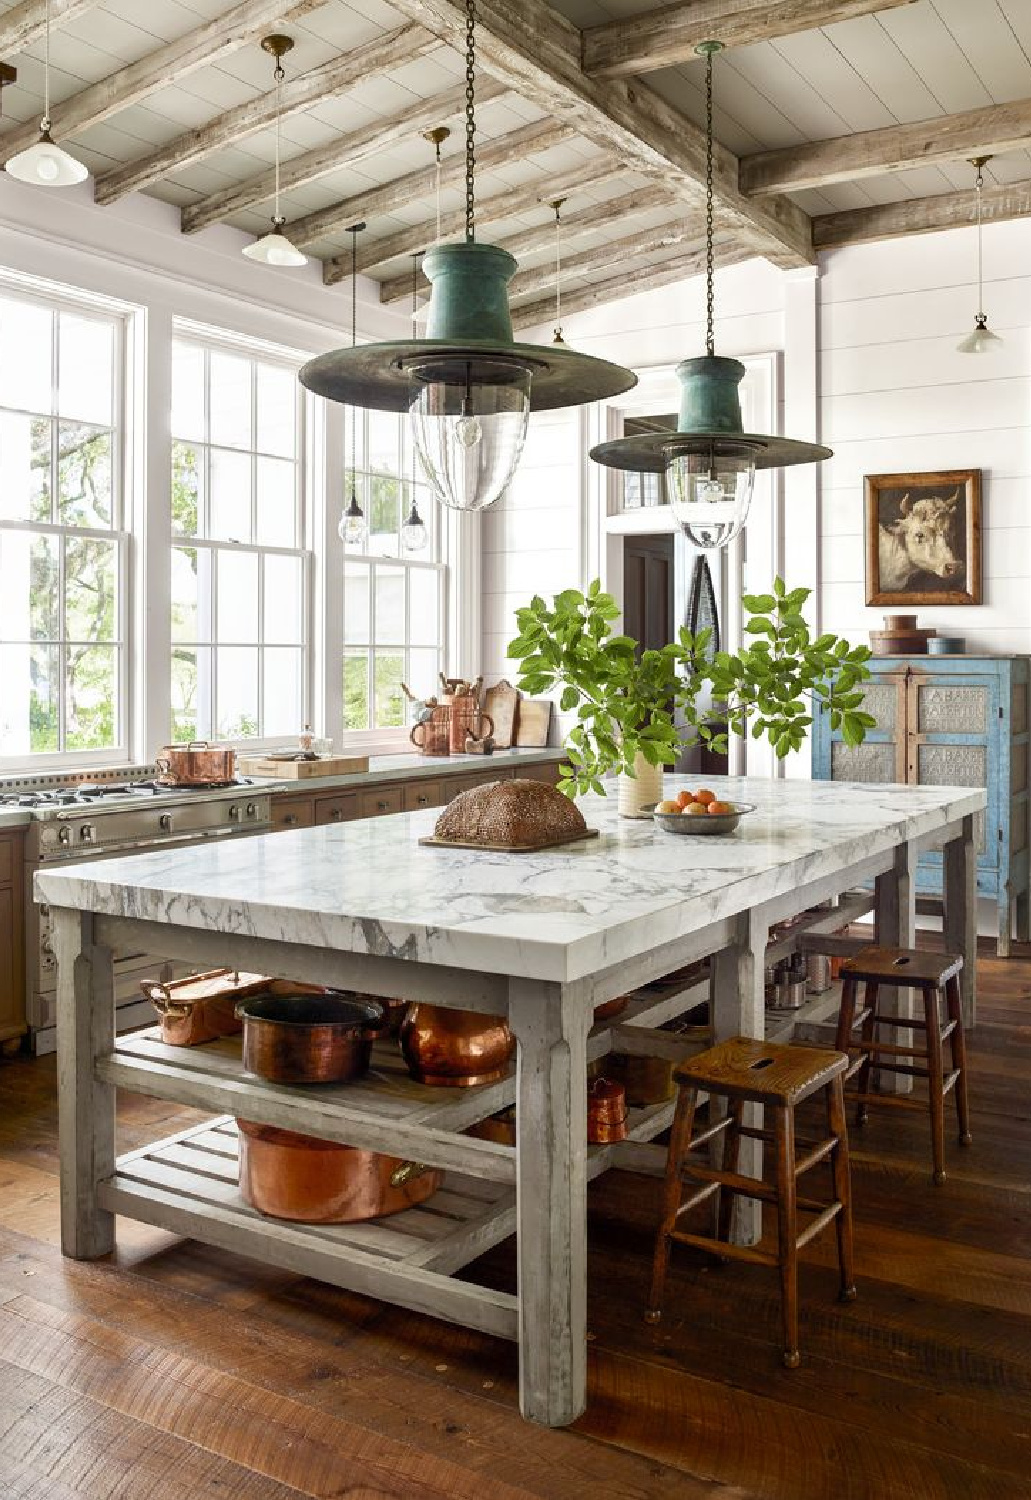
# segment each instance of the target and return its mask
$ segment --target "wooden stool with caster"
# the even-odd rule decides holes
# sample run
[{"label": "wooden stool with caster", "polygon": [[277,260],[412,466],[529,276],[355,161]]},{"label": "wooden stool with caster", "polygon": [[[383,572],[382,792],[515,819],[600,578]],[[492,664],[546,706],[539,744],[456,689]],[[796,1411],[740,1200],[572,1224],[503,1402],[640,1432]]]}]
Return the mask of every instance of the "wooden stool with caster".
[{"label": "wooden stool with caster", "polygon": [[[678,1096],[666,1166],[663,1217],[657,1238],[646,1320],[658,1322],[671,1246],[674,1241],[707,1250],[721,1260],[732,1257],[779,1268],[781,1278],[784,1364],[793,1369],[798,1363],[797,1251],[833,1222],[836,1226],[842,1300],[855,1298],[849,1164],[842,1082],[848,1063],[847,1055],[816,1048],[787,1047],[738,1036],[715,1046],[675,1068]],[[777,1212],[778,1246],[775,1252],[730,1242],[731,1211],[735,1194],[774,1204]],[[813,1143],[795,1140],[795,1106],[821,1089],[826,1097],[827,1136]],[[764,1140],[775,1146],[775,1182],[737,1173],[740,1137]],[[797,1197],[797,1179],[817,1163],[830,1159],[834,1195],[830,1202]],[[693,1207],[711,1199],[716,1210],[715,1235],[696,1234],[677,1226],[679,1219]],[[729,1112],[693,1136],[695,1109],[699,1090],[729,1103]],[[743,1123],[744,1105],[750,1102],[763,1105],[773,1114],[773,1129],[753,1129]],[[691,1158],[691,1154],[726,1133],[722,1168]],[[799,1208],[816,1216],[798,1231]],[[685,1182],[701,1185],[684,1199]]]},{"label": "wooden stool with caster", "polygon": [[[835,1046],[840,1052],[855,1050],[852,1033],[855,1022],[858,984],[865,981],[864,1016],[858,1050],[846,1076],[858,1078],[857,1126],[866,1123],[870,1103],[925,1110],[930,1113],[934,1183],[944,1183],[944,1096],[954,1090],[961,1145],[970,1145],[966,1058],[959,975],[963,966],[962,955],[875,946],[842,964],[842,995]],[[927,1100],[901,1094],[870,1093],[871,1072],[875,1069],[928,1080],[929,1096]],[[920,990],[923,1000],[923,1018],[908,1018],[878,1011],[878,997],[882,989],[911,988]],[[878,1032],[881,1026],[916,1032],[909,1046],[880,1040]],[[943,1060],[943,1041],[949,1040],[951,1067],[946,1073]],[[948,1019],[943,1027],[940,1010],[943,998]]]}]

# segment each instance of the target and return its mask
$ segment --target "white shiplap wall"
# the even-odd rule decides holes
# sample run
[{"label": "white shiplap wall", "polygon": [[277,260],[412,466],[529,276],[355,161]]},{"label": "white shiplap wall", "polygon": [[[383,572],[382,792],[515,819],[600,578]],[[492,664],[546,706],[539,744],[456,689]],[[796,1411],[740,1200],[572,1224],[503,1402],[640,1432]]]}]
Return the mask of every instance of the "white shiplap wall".
[{"label": "white shiplap wall", "polygon": [[865,609],[863,577],[863,475],[870,473],[981,467],[984,478],[984,607],[920,610],[920,623],[965,636],[970,648],[1003,654],[1031,652],[1031,224],[1014,220],[985,230],[986,311],[1005,344],[989,356],[961,356],[955,345],[972,326],[977,292],[971,277],[976,251],[974,231],[966,229],[840,251],[826,258],[821,279],[821,408],[824,440],[836,451],[822,473],[821,603],[824,626],[862,638],[870,628],[880,628],[883,609]]}]

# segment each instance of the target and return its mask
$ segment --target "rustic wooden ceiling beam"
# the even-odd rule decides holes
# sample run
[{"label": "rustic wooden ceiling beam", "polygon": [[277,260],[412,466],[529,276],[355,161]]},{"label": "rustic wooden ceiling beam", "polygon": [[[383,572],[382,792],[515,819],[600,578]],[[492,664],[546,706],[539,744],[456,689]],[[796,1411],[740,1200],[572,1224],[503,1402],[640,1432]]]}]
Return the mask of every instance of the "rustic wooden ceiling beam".
[{"label": "rustic wooden ceiling beam", "polygon": [[[281,167],[281,189],[284,193],[312,182],[334,171],[350,167],[444,122],[466,108],[465,83],[453,89],[412,105],[402,116],[378,120],[346,135],[336,137],[327,144],[283,161]],[[275,191],[275,169],[271,168],[240,183],[184,207],[181,212],[181,228],[184,233],[193,233],[271,199]],[[503,86],[488,79],[480,101],[486,103],[507,93]],[[346,220],[353,223],[357,213]]]},{"label": "rustic wooden ceiling beam", "polygon": [[[432,157],[428,146],[426,166],[393,180],[374,187],[292,222],[289,236],[297,245],[309,245],[327,237],[337,235],[359,219],[373,224],[376,219],[432,196],[434,181]],[[523,161],[532,153],[542,153],[569,139],[575,133],[567,125],[545,120],[529,123],[477,149],[478,170],[485,172]],[[442,169],[442,188],[450,188],[464,182],[464,158],[451,155]]]},{"label": "rustic wooden ceiling beam", "polygon": [[[676,201],[676,195],[660,186],[653,186],[593,205],[581,212],[562,216],[562,241],[565,246],[570,239],[597,229],[610,229],[614,223],[620,223],[633,216],[656,208],[671,207]],[[552,246],[555,241],[554,216],[501,240],[491,241],[518,258]],[[411,297],[411,275],[401,275],[380,283],[380,301],[385,304]]]},{"label": "rustic wooden ceiling beam", "polygon": [[894,8],[913,0],[780,0],[775,4],[767,0],[685,0],[640,14],[587,28],[583,34],[583,68],[589,76],[614,78],[651,72],[693,60],[697,45],[708,40],[720,40],[727,48],[747,45]]},{"label": "rustic wooden ceiling beam", "polygon": [[[703,216],[694,214],[689,217],[602,244],[562,259],[562,282],[598,272],[616,273],[624,269],[631,269],[644,258],[675,246],[688,244],[693,247],[704,246],[705,224]],[[549,262],[517,272],[509,286],[510,298],[528,297],[548,287],[554,295],[556,276],[555,264]]]},{"label": "rustic wooden ceiling beam", "polygon": [[[706,171],[704,131],[643,82],[588,78],[581,66],[581,32],[542,0],[477,0],[477,54],[482,70],[503,80],[546,113],[570,124],[600,148],[618,155],[626,167],[652,175],[675,189],[687,204],[696,208],[703,198]],[[809,217],[786,196],[749,201],[738,189],[738,158],[719,146],[714,159],[714,199],[761,254],[787,268],[813,262]],[[393,8],[436,33],[461,52],[465,44],[465,7],[461,0],[392,0]]]},{"label": "rustic wooden ceiling beam", "polygon": [[[24,0],[0,16],[0,53],[14,54],[26,49],[43,39],[46,26],[46,11],[45,0]],[[50,0],[50,24],[53,31],[95,8],[101,0]]]},{"label": "rustic wooden ceiling beam", "polygon": [[[545,214],[544,199],[554,196],[567,196],[586,187],[608,180],[626,170],[625,165],[602,157],[583,163],[577,168],[478,199],[476,206],[476,226],[537,210]],[[384,238],[360,244],[357,266],[359,274],[398,258],[427,250],[436,240],[436,220],[431,219]],[[333,285],[351,275],[351,256],[348,252],[323,262],[323,277],[325,285]],[[440,226],[441,239],[445,241],[460,234],[465,226],[465,207],[442,215]]]},{"label": "rustic wooden ceiling beam", "polygon": [[[174,42],[160,47],[51,108],[55,137],[63,141],[166,88],[173,79],[178,82],[191,73],[251,43],[257,42],[273,23],[304,14],[323,2],[318,0],[242,0],[223,15],[196,28]],[[0,157],[4,162],[33,143],[38,135],[38,124],[34,120],[0,136]]]},{"label": "rustic wooden ceiling beam", "polygon": [[877,129],[780,150],[757,153],[741,160],[740,184],[746,195],[758,195],[813,188],[983,155],[996,155],[1031,146],[1031,98],[967,110],[961,113]]},{"label": "rustic wooden ceiling beam", "polygon": [[[98,175],[95,185],[95,201],[108,205],[129,193],[144,188],[173,171],[183,169],[274,124],[276,116],[276,92],[270,88],[197,129],[188,131],[148,155]],[[336,57],[309,72],[286,80],[281,89],[282,118],[288,118],[369,78],[404,65],[434,49],[439,43],[433,35],[417,26],[406,25]]]},{"label": "rustic wooden ceiling beam", "polygon": [[[594,280],[582,287],[569,289],[563,293],[562,303],[563,320],[576,313],[593,309],[646,291],[671,285],[702,274],[705,268],[705,249],[701,248],[680,256],[651,265],[632,267],[602,281]],[[514,326],[519,330],[553,323],[554,317],[554,297],[545,297],[513,307],[512,313]],[[755,252],[739,244],[719,242],[719,264],[722,268],[754,258]],[[684,349],[685,357],[694,351]]]},{"label": "rustic wooden ceiling beam", "polygon": [[[819,216],[813,219],[815,245],[821,250],[837,249],[851,245],[970,225],[976,221],[975,195],[972,189]],[[985,222],[1001,222],[1031,215],[1031,181],[984,188],[982,195],[982,214]]]}]

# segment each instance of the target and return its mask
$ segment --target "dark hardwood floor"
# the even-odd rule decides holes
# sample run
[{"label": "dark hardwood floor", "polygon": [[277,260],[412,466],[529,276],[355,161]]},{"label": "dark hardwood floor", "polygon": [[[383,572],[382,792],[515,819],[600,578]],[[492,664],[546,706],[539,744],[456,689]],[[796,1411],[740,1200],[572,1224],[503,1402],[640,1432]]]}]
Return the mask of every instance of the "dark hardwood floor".
[{"label": "dark hardwood floor", "polygon": [[[970,1042],[974,1145],[960,1152],[950,1120],[947,1184],[933,1187],[924,1117],[885,1111],[852,1136],[859,1300],[838,1304],[831,1238],[808,1248],[800,1282],[802,1367],[788,1372],[779,1365],[777,1277],[747,1265],[713,1268],[685,1249],[673,1257],[664,1322],[652,1328],[642,1320],[659,1184],[615,1172],[595,1183],[590,1195],[590,1406],[573,1430],[550,1432],[530,1427],[517,1416],[515,1348],[121,1220],[117,1257],[90,1265],[59,1256],[56,1118],[53,1060],[0,1059],[0,1500],[331,1500],[522,1500],[645,1500],[701,1496],[735,1500],[1006,1499],[1031,1496],[1031,947],[1007,963],[981,956],[981,1020]],[[120,1105],[120,1146],[127,1149],[190,1123],[191,1113],[128,1096]],[[477,1279],[513,1286],[512,1248],[505,1245],[471,1269]]]}]

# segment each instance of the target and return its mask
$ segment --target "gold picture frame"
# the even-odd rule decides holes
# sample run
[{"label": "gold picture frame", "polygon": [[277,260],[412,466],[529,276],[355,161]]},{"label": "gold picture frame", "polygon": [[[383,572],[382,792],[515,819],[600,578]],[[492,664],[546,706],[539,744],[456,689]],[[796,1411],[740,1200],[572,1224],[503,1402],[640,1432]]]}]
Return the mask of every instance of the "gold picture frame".
[{"label": "gold picture frame", "polygon": [[939,606],[978,605],[982,603],[982,554],[981,550],[982,490],[980,470],[868,475],[865,480],[866,605]]}]

